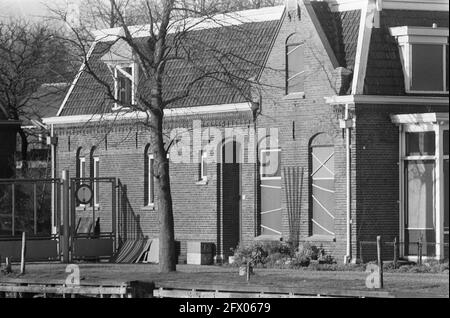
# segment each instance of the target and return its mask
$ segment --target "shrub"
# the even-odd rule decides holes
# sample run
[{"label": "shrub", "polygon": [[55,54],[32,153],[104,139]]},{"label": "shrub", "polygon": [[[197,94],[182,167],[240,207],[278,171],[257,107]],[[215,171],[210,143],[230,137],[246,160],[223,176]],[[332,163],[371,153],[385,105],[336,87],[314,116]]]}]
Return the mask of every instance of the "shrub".
[{"label": "shrub", "polygon": [[301,243],[298,248],[298,252],[296,254],[296,258],[306,258],[310,260],[317,260],[319,251],[317,247],[308,242],[303,242],[305,243]]}]

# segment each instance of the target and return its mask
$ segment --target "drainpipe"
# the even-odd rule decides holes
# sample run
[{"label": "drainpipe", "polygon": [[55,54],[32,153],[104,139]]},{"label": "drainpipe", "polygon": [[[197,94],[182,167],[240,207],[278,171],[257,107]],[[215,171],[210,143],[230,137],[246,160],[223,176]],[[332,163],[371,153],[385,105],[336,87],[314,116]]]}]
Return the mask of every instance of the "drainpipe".
[{"label": "drainpipe", "polygon": [[[55,125],[51,124],[50,132],[50,136],[47,140],[47,145],[51,145],[51,178],[54,180],[56,177],[56,139],[54,135],[54,126]],[[55,221],[56,219],[56,184],[53,180],[52,182],[51,193],[51,198],[52,230],[52,234],[56,234],[57,232],[57,225]]]},{"label": "drainpipe", "polygon": [[351,243],[351,226],[352,222],[351,215],[351,147],[351,129],[353,125],[353,121],[350,117],[349,110],[349,105],[345,104],[345,110],[344,119],[340,121],[340,128],[345,129],[345,137],[346,159],[346,238],[346,254],[344,259],[344,263],[348,263],[352,260]]}]

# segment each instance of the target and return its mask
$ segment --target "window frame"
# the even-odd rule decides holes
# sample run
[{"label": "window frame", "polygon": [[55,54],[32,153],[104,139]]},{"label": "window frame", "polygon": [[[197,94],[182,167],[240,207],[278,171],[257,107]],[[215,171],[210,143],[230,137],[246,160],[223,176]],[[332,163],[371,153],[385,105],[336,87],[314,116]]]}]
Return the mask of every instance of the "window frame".
[{"label": "window frame", "polygon": [[[207,182],[208,180],[207,167],[207,161],[208,155],[207,151],[203,150],[201,150],[200,153],[200,162],[199,167],[200,171],[199,176],[199,181]],[[205,169],[206,166],[206,172],[204,171]]]},{"label": "window frame", "polygon": [[[131,62],[129,63],[122,63],[114,65],[112,70],[114,79],[114,97],[116,101],[120,100],[119,99],[119,72],[125,77],[131,80],[131,105],[136,105],[136,97],[137,77],[138,69],[136,63]],[[131,107],[121,105],[117,102],[115,102],[112,110],[114,111],[128,109]],[[131,74],[129,77],[123,69],[127,68],[131,68]]]},{"label": "window frame", "polygon": [[[86,166],[86,157],[78,157],[77,160],[78,169],[79,175],[76,177],[80,179],[79,181],[79,185],[85,184],[85,182],[83,179],[85,178]],[[78,203],[77,201],[77,207],[85,208],[86,206],[86,204]],[[84,169],[83,167],[84,165]]]},{"label": "window frame", "polygon": [[155,198],[154,175],[154,170],[153,172],[154,166],[154,155],[151,153],[147,153],[147,168],[148,170],[146,178],[147,180],[147,199],[146,206],[149,207],[154,207],[155,202]]},{"label": "window frame", "polygon": [[[289,81],[294,79],[299,76],[305,74],[306,70],[304,59],[304,51],[305,41],[299,41],[293,40],[295,41],[290,42],[291,39],[296,37],[296,33],[290,35],[287,40],[285,44],[285,95],[288,96],[299,95],[303,95],[305,90],[304,85],[305,82],[303,77],[303,88],[301,91],[297,91],[289,92]],[[289,54],[295,50],[301,47],[302,51],[303,63],[302,71],[298,72],[293,76],[289,77]]]},{"label": "window frame", "polygon": [[268,152],[278,152],[279,154],[278,159],[279,157],[278,167],[280,171],[280,176],[269,176],[271,177],[264,176],[264,168],[266,167],[261,164],[260,165],[260,180],[279,180],[282,178],[281,173],[281,148],[264,148],[260,150],[261,156],[262,159],[263,153]]},{"label": "window frame", "polygon": [[[93,159],[93,175],[94,179],[93,184],[93,201],[94,207],[99,207],[100,205],[100,185],[99,180],[94,180],[100,178],[100,172],[99,174],[100,166],[100,157],[98,156],[94,156]],[[97,164],[98,162],[98,166],[97,168]]]},{"label": "window frame", "polygon": [[[408,228],[406,227],[407,207],[407,192],[406,168],[409,161],[430,161],[434,162],[433,183],[433,213],[435,236],[436,252],[435,260],[444,257],[444,250],[439,247],[444,239],[444,235],[448,235],[444,228],[444,209],[442,192],[444,180],[443,171],[443,162],[449,156],[443,154],[443,132],[449,129],[448,122],[442,121],[426,123],[397,122],[399,125],[399,160],[400,162],[399,167],[400,221],[400,226],[399,230],[400,236],[400,241],[404,241],[405,237],[405,233]],[[435,132],[435,155],[417,155],[409,156],[406,152],[406,133],[420,133],[423,132]],[[401,245],[400,250],[401,257],[406,255],[406,248]],[[413,261],[417,259],[417,256],[408,255],[407,258]],[[426,256],[423,258],[431,258]]]}]

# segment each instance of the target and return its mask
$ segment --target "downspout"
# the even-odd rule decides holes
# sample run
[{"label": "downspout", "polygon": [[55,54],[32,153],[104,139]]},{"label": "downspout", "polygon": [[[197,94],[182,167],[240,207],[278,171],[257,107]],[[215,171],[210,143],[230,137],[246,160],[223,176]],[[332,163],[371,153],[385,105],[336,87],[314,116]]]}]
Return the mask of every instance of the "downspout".
[{"label": "downspout", "polygon": [[344,117],[345,123],[345,128],[346,160],[346,221],[346,236],[347,234],[346,254],[344,262],[348,263],[352,260],[351,245],[351,226],[352,222],[351,213],[351,147],[351,130],[350,125],[352,121],[349,117],[349,106],[347,103],[345,106],[345,113]]},{"label": "downspout", "polygon": [[54,135],[54,124],[51,124],[50,135],[50,140],[46,143],[50,143],[51,147],[51,177],[52,181],[51,194],[51,198],[52,228],[52,234],[56,234],[58,230],[57,231],[56,216],[56,184],[54,180],[56,177],[56,145]]}]

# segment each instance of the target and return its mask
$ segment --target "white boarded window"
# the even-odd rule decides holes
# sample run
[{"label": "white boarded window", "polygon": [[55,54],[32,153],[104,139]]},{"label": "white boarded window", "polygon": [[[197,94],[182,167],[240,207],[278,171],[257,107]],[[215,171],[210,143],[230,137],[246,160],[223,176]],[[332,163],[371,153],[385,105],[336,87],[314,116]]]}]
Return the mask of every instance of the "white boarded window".
[{"label": "white boarded window", "polygon": [[286,94],[299,93],[304,92],[304,46],[298,35],[294,34],[287,39],[286,45]]}]

